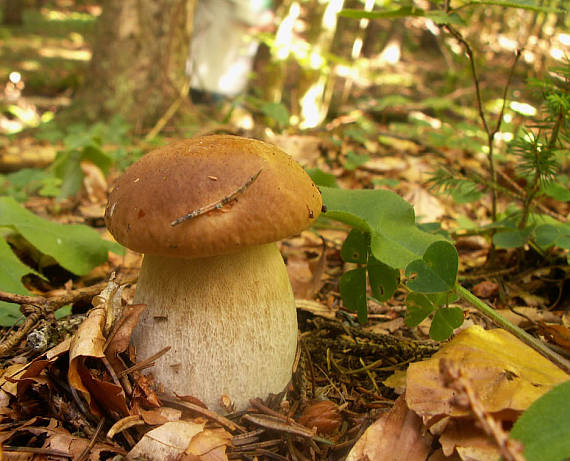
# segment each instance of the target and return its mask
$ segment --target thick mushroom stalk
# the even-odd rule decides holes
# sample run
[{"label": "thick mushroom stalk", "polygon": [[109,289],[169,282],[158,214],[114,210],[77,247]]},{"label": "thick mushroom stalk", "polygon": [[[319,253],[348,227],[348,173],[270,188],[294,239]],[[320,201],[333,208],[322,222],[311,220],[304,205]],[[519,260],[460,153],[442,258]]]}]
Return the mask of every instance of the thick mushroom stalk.
[{"label": "thick mushroom stalk", "polygon": [[164,388],[177,394],[198,396],[210,409],[219,411],[221,394],[229,396],[239,410],[248,406],[249,399],[283,391],[289,382],[296,349],[297,327],[295,304],[285,265],[276,245],[272,243],[245,248],[237,253],[198,259],[186,259],[161,256],[145,255],[136,291],[135,303],[145,303],[147,307],[132,337],[138,360],[145,359],[167,346],[172,346],[169,352],[158,360],[152,371]]}]

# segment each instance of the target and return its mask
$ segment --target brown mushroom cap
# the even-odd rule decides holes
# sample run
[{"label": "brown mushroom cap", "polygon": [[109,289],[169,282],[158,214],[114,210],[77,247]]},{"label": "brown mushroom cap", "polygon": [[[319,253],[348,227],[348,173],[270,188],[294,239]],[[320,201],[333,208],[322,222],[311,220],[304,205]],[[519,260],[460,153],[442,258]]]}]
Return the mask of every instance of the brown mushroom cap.
[{"label": "brown mushroom cap", "polygon": [[[128,168],[118,180],[110,194],[105,215],[105,221],[108,229],[118,242],[131,249],[143,253],[166,256],[190,258],[207,257],[235,252],[244,247],[277,241],[307,228],[320,214],[322,203],[320,193],[304,170],[288,155],[276,147],[260,141],[230,135],[212,135],[176,142],[150,152]],[[260,171],[259,176],[233,200],[222,207],[173,226],[172,222],[180,217],[230,196],[249,182]]]}]

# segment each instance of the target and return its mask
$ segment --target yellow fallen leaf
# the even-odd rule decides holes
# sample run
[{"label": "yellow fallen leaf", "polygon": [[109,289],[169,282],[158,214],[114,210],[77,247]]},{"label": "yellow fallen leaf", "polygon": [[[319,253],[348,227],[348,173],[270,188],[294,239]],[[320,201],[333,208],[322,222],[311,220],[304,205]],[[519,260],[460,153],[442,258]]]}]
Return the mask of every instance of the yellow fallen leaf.
[{"label": "yellow fallen leaf", "polygon": [[461,368],[462,375],[471,382],[476,393],[486,412],[493,413],[505,410],[524,411],[538,398],[560,383],[569,380],[570,376],[514,336],[502,329],[487,331],[477,326],[473,326],[460,333],[430,359],[410,365],[407,375],[406,401],[409,407],[421,416],[435,416],[439,415],[462,416],[468,414],[468,410],[454,404],[454,391],[443,386],[440,379],[439,360],[445,357]]}]

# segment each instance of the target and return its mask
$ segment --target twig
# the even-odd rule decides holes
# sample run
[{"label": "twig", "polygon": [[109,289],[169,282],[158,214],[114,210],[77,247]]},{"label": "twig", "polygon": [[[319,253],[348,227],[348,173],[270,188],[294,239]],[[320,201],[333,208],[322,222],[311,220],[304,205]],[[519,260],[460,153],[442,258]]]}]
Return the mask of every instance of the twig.
[{"label": "twig", "polygon": [[172,118],[179,108],[182,102],[188,97],[188,93],[190,86],[190,78],[184,84],[177,99],[171,104],[165,113],[156,123],[153,127],[147,134],[143,140],[147,142],[151,140],[159,134],[167,123]]},{"label": "twig", "polygon": [[0,356],[3,356],[19,344],[22,339],[31,331],[39,320],[47,317],[57,310],[65,305],[92,298],[103,290],[108,282],[103,282],[92,286],[75,289],[61,295],[48,298],[41,296],[32,296],[9,293],[10,292],[0,291],[0,301],[4,301],[21,305],[26,318],[23,325],[17,330],[11,332],[9,336],[4,339],[0,345]]},{"label": "twig", "polygon": [[70,458],[74,457],[69,453],[58,450],[45,448],[27,447],[15,446],[5,445],[2,447],[2,451],[6,452],[29,453],[47,456]]},{"label": "twig", "polygon": [[193,403],[180,400],[176,400],[162,395],[159,397],[161,401],[170,405],[190,410],[200,414],[216,422],[231,431],[239,431],[245,433],[247,432],[245,428],[227,418],[217,414],[214,412]]},{"label": "twig", "polygon": [[252,176],[240,187],[237,190],[217,201],[200,208],[192,211],[182,216],[171,222],[171,226],[173,227],[186,221],[220,208],[232,201],[238,196],[244,193],[258,177],[262,171],[261,168],[257,173]]},{"label": "twig", "polygon": [[267,415],[255,414],[246,414],[241,418],[261,427],[268,429],[275,430],[280,432],[289,433],[302,436],[302,437],[311,438],[315,436],[315,431],[314,431],[292,421],[286,422],[281,418],[278,418]]},{"label": "twig", "polygon": [[460,368],[456,367],[452,361],[443,357],[439,362],[440,375],[444,385],[449,388],[455,390],[459,394],[455,399],[461,402],[462,397],[467,399],[466,405],[462,405],[470,408],[481,426],[487,435],[493,438],[496,443],[503,458],[507,461],[525,461],[522,444],[518,441],[514,440],[509,440],[508,434],[504,431],[500,424],[495,421],[491,415],[487,414],[476,394],[469,380],[463,376]]},{"label": "twig", "polygon": [[77,459],[76,461],[83,461],[89,454],[89,453],[95,444],[100,433],[101,433],[105,419],[106,418],[102,417],[99,422],[97,426],[96,430],[91,439],[88,445],[83,451]]},{"label": "twig", "polygon": [[154,365],[154,362],[163,355],[167,353],[171,348],[171,346],[167,346],[155,354],[142,361],[137,362],[136,364],[130,367],[119,372],[117,376],[121,378],[135,371],[141,370],[149,367]]}]

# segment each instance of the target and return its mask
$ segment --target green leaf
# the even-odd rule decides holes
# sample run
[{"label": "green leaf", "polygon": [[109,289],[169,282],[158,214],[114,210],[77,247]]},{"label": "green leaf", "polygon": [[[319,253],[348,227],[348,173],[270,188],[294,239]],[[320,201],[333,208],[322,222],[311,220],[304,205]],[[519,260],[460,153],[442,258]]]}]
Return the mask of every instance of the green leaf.
[{"label": "green leaf", "polygon": [[570,455],[570,397],[570,381],[565,381],[535,401],[522,415],[515,423],[510,433],[510,438],[522,441],[524,445],[524,455],[527,461],[561,461],[567,459]]},{"label": "green leaf", "polygon": [[416,327],[435,310],[435,307],[428,297],[424,294],[420,293],[410,293],[406,299],[407,312],[405,318],[405,324],[410,327]]},{"label": "green leaf", "polygon": [[399,182],[397,179],[391,178],[373,178],[371,183],[377,186],[384,186],[392,188],[394,188],[398,186]]},{"label": "green leaf", "polygon": [[481,198],[482,194],[476,187],[474,184],[466,181],[459,183],[458,187],[451,190],[450,194],[455,202],[460,204],[467,203],[471,203],[477,201]]},{"label": "green leaf", "polygon": [[[3,291],[18,294],[30,294],[23,284],[21,279],[25,275],[34,271],[29,267],[24,264],[15,256],[7,242],[2,238],[0,238],[0,286]],[[5,326],[11,326],[21,316],[18,305],[16,304],[0,301],[0,325]]]},{"label": "green leaf", "polygon": [[290,117],[289,111],[287,109],[283,104],[279,103],[269,102],[265,102],[261,107],[262,112],[268,117],[276,122],[283,127],[288,126]]},{"label": "green leaf", "polygon": [[493,236],[493,241],[494,245],[498,248],[515,248],[522,247],[527,241],[531,232],[531,228],[520,230],[510,230],[498,232]]},{"label": "green leaf", "polygon": [[81,153],[81,160],[87,160],[91,162],[99,168],[106,176],[108,172],[114,161],[113,158],[108,155],[103,151],[99,145],[94,144],[90,144],[84,148]]},{"label": "green leaf", "polygon": [[535,240],[538,245],[542,247],[548,247],[554,244],[560,235],[558,228],[552,225],[548,224],[538,225],[535,231]]},{"label": "green leaf", "polygon": [[448,14],[442,11],[431,11],[427,12],[423,9],[411,6],[407,6],[397,9],[374,11],[366,11],[354,9],[345,9],[340,11],[338,15],[355,19],[360,19],[364,18],[369,19],[380,19],[410,17],[428,17],[438,24],[462,24],[464,23],[459,16],[455,13]]},{"label": "green leaf", "polygon": [[454,246],[450,243],[446,241],[439,241],[430,245],[424,254],[422,259],[418,259],[407,265],[405,273],[409,277],[415,274],[416,277],[408,282],[408,287],[414,291],[422,293],[436,293],[449,291],[455,286],[458,268],[458,255]]},{"label": "green leaf", "polygon": [[321,186],[337,188],[339,187],[335,177],[333,174],[327,173],[318,168],[313,168],[306,170],[309,175],[313,181],[317,186]]},{"label": "green leaf", "polygon": [[472,0],[465,6],[470,6],[477,7],[481,5],[491,5],[505,7],[524,9],[536,12],[551,13],[565,13],[565,10],[561,9],[539,6],[538,7],[537,2],[524,0],[512,0],[508,1],[500,0]]},{"label": "green leaf", "polygon": [[62,224],[42,219],[20,205],[12,197],[0,197],[0,226],[8,227],[19,233],[31,244],[41,252],[52,257],[64,268],[77,275],[84,275],[107,260],[107,254],[109,250],[119,253],[123,252],[121,245],[103,240],[95,230],[85,225],[76,225]]},{"label": "green leaf", "polygon": [[543,188],[545,194],[559,201],[566,202],[570,202],[570,190],[557,182],[552,181],[544,185]]},{"label": "green leaf", "polygon": [[404,268],[411,262],[422,257],[429,245],[437,241],[442,241],[443,237],[422,232],[416,225],[414,212],[411,205],[395,193],[385,190],[346,190],[324,187],[320,187],[324,203],[327,208],[326,217],[346,223],[362,231],[370,233],[371,240],[370,245],[372,253],[376,259],[394,268]]},{"label": "green leaf", "polygon": [[78,151],[64,151],[58,153],[52,165],[53,174],[62,181],[59,197],[62,198],[68,197],[76,194],[80,190],[83,179],[83,174],[80,166],[81,158],[81,153]]},{"label": "green leaf", "polygon": [[344,164],[344,169],[351,171],[356,169],[360,166],[364,164],[369,160],[370,160],[370,156],[366,154],[359,154],[353,151],[348,151],[346,157]]},{"label": "green leaf", "polygon": [[360,323],[364,324],[367,320],[366,278],[366,268],[358,268],[344,273],[339,282],[339,287],[342,299],[344,305],[352,311],[357,313]]},{"label": "green leaf", "polygon": [[351,262],[363,264],[367,262],[368,258],[369,240],[370,242],[369,234],[356,229],[353,229],[346,238],[341,249],[341,258],[346,262]]},{"label": "green leaf", "polygon": [[377,260],[372,255],[369,259],[367,267],[369,281],[372,293],[375,299],[381,302],[386,301],[392,297],[398,287],[399,277],[399,271]]},{"label": "green leaf", "polygon": [[429,336],[433,339],[439,341],[443,341],[448,339],[456,328],[462,325],[464,320],[462,309],[456,307],[452,308],[442,308],[438,309],[433,318],[429,333]]}]

